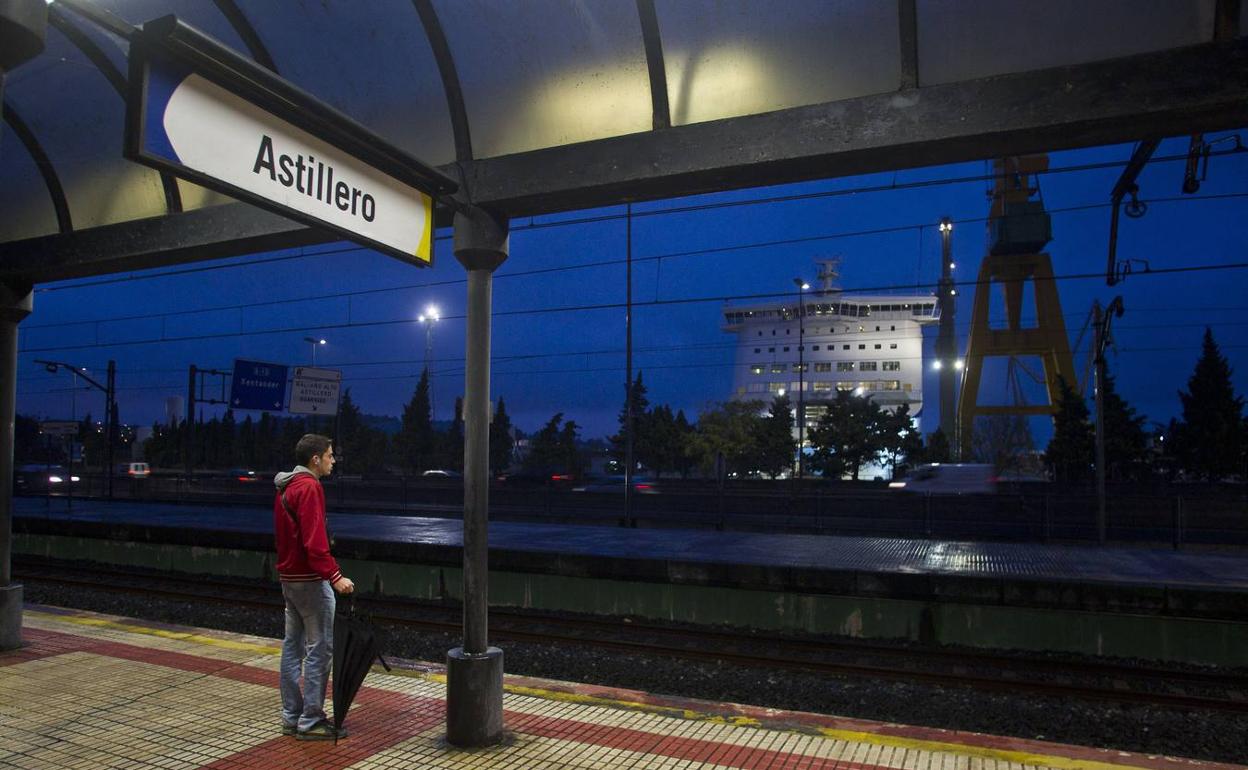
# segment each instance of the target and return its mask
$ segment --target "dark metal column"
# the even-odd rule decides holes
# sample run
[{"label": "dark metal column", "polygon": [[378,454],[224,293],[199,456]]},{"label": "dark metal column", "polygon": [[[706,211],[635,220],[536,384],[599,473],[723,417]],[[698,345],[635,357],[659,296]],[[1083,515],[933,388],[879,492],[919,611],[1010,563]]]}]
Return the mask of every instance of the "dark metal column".
[{"label": "dark metal column", "polygon": [[957,427],[957,389],[958,373],[955,368],[957,348],[955,325],[955,310],[956,306],[952,273],[952,252],[951,248],[952,222],[948,216],[940,220],[939,229],[941,240],[941,275],[938,285],[937,305],[940,311],[939,331],[935,346],[936,360],[939,369],[939,398],[940,428],[953,449],[953,461],[961,461],[961,451]]},{"label": "dark metal column", "polygon": [[14,460],[14,436],[18,335],[18,323],[30,313],[32,306],[32,287],[28,285],[16,286],[0,283],[0,650],[11,649],[21,646],[23,588],[11,582],[12,484]]},{"label": "dark metal column", "polygon": [[[17,324],[30,313],[32,306],[32,285],[0,283],[0,651],[21,646],[23,589],[21,585],[11,584],[12,489],[18,334]],[[47,3],[43,0],[0,0],[0,103],[3,102],[5,73],[43,51],[47,20]]]},{"label": "dark metal column", "polygon": [[464,452],[463,606],[464,644],[447,652],[447,742],[458,747],[479,747],[497,744],[503,737],[502,701],[503,650],[488,645],[488,466],[492,272],[507,258],[509,246],[509,226],[506,219],[474,207],[456,213],[454,220],[454,254],[468,272],[465,392],[463,406],[465,447]]}]

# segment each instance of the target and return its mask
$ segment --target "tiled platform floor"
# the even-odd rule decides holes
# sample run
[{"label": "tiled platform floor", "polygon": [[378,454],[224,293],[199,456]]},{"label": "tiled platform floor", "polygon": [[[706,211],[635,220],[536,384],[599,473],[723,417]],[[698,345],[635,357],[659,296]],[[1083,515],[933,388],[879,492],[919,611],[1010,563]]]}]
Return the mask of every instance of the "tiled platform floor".
[{"label": "tiled platform floor", "polygon": [[626,691],[509,677],[504,706],[509,739],[504,746],[478,751],[460,751],[443,743],[444,681],[438,666],[415,664],[393,674],[371,673],[349,716],[350,737],[338,744],[301,742],[279,734],[276,676],[279,651],[275,640],[146,623],[92,613],[31,606],[25,614],[25,648],[0,654],[0,768],[91,770],[110,768],[202,768],[284,770],[459,768],[584,769],[646,768],[666,770],[729,768],[752,770],[873,770],[888,768],[911,770],[1248,770],[1246,766],[1195,762],[1021,740],[698,701],[679,701]]}]

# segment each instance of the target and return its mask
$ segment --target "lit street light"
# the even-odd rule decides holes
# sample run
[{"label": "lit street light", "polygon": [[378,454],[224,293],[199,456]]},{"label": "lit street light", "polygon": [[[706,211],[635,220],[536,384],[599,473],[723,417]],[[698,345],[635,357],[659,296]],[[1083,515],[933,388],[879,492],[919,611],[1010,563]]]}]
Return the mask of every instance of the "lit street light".
[{"label": "lit street light", "polygon": [[[431,356],[433,326],[441,319],[437,306],[429,305],[424,312],[418,316],[418,321],[425,327],[426,337],[424,356],[424,370],[428,374]],[[430,380],[429,387],[430,411],[432,415],[434,409],[434,404],[432,380]]]},{"label": "lit street light", "polygon": [[798,426],[798,457],[797,474],[799,479],[804,476],[804,454],[803,450],[805,417],[804,406],[804,300],[802,292],[811,288],[802,278],[794,278],[793,282],[797,288],[798,308],[799,342],[798,348],[799,358],[798,368],[799,378],[799,386],[797,416]]},{"label": "lit street light", "polygon": [[317,347],[327,344],[326,339],[321,339],[309,337],[304,337],[303,340],[311,345],[312,355],[312,366],[316,368],[316,355]]}]

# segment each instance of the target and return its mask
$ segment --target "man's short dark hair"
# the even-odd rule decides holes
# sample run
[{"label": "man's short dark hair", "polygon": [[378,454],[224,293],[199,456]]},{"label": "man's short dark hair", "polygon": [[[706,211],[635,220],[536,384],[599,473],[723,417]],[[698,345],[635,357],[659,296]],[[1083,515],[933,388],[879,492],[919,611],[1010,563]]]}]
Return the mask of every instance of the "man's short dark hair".
[{"label": "man's short dark hair", "polygon": [[309,465],[313,457],[322,455],[332,446],[332,440],[327,436],[309,433],[302,436],[295,447],[295,456],[297,464],[305,466]]}]

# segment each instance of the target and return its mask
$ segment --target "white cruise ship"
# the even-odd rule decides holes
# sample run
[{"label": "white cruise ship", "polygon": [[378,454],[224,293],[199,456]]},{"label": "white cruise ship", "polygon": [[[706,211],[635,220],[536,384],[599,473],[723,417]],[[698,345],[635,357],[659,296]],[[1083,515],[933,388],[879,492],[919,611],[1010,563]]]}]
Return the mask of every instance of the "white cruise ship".
[{"label": "white cruise ship", "polygon": [[[723,330],[738,335],[734,372],[734,399],[761,400],[769,406],[775,395],[788,394],[795,408],[799,401],[799,388],[803,388],[807,429],[817,423],[838,389],[869,397],[891,412],[904,402],[918,426],[923,402],[922,387],[924,366],[922,326],[937,323],[940,314],[935,294],[897,295],[846,295],[836,286],[838,260],[820,260],[819,287],[799,291],[795,284],[791,297],[747,304],[726,303]],[[806,318],[803,331],[797,324],[800,306]]]}]

